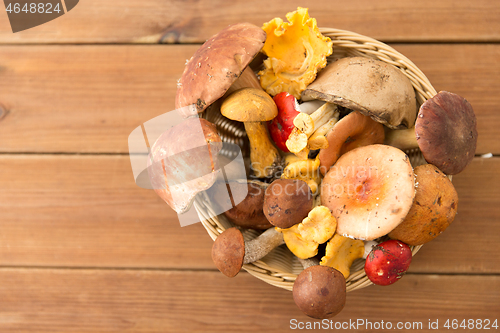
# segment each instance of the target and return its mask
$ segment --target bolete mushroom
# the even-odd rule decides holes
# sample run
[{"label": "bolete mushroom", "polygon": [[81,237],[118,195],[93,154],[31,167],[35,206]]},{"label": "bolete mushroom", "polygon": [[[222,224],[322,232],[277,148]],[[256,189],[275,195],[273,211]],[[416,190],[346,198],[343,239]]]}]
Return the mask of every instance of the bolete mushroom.
[{"label": "bolete mushroom", "polygon": [[[207,191],[211,201],[220,208],[218,211],[222,211],[224,207],[233,207],[223,212],[227,219],[234,224],[241,227],[259,230],[267,229],[273,226],[268,221],[263,212],[264,194],[268,184],[256,181],[238,180],[231,180],[227,182],[217,182]],[[234,202],[236,197],[241,197],[240,193],[248,193],[241,202]]]},{"label": "bolete mushroom", "polygon": [[391,128],[409,128],[414,124],[417,111],[417,105],[415,92],[410,80],[406,76],[393,66],[384,62],[363,57],[346,57],[327,65],[318,75],[315,81],[308,86],[302,93],[302,100],[317,99],[340,105],[349,109],[358,111]]},{"label": "bolete mushroom", "polygon": [[293,299],[299,309],[308,316],[318,319],[326,319],[331,318],[341,312],[345,305],[346,299],[346,282],[343,274],[331,267],[316,265],[312,265],[301,272],[297,277],[293,286]]},{"label": "bolete mushroom", "polygon": [[375,121],[371,118],[356,111],[353,111],[336,123],[326,137],[328,143],[328,147],[321,150],[319,154],[320,166],[320,172],[324,175],[337,160],[340,156],[349,151],[356,148],[373,144],[381,144],[384,140],[384,130],[383,125]]},{"label": "bolete mushroom", "polygon": [[337,233],[343,236],[363,240],[372,240],[387,234],[403,221],[411,207],[415,194],[414,177],[413,170],[408,157],[404,152],[394,147],[382,145],[369,145],[352,150],[341,156],[334,166],[326,173],[321,186],[321,201],[323,205],[329,208],[337,219]]},{"label": "bolete mushroom", "polygon": [[415,167],[416,194],[413,204],[404,221],[388,234],[390,238],[397,239],[409,245],[420,245],[428,242],[432,240],[442,233],[453,221],[457,212],[458,198],[457,192],[448,177],[435,166],[430,164]]},{"label": "bolete mushroom", "polygon": [[294,179],[275,179],[265,191],[263,211],[269,222],[275,226],[284,229],[289,228],[299,223],[306,217],[313,206],[313,196],[310,188],[305,181]]},{"label": "bolete mushroom", "polygon": [[231,93],[223,102],[221,108],[221,114],[230,119],[243,122],[250,142],[250,150],[251,167],[254,172],[256,177],[260,178],[272,176],[280,161],[280,156],[276,148],[270,140],[267,128],[265,122],[271,120],[277,116],[278,112],[276,105],[272,98],[261,89],[251,88],[244,88]]},{"label": "bolete mushroom", "polygon": [[162,134],[152,146],[148,160],[148,174],[154,190],[167,204],[179,214],[185,213],[190,208],[195,197],[198,193],[211,187],[214,183],[220,170],[218,163],[217,156],[222,146],[221,140],[214,125],[204,119],[190,118],[172,127]]},{"label": "bolete mushroom", "polygon": [[274,229],[276,228],[271,228],[265,231],[255,239],[245,242],[242,232],[236,228],[229,228],[220,234],[215,240],[212,247],[212,259],[217,268],[225,275],[229,277],[233,277],[237,275],[244,264],[252,263],[262,258],[278,246],[284,244],[283,235]]},{"label": "bolete mushroom", "polygon": [[444,91],[443,90],[421,105],[414,129],[389,131],[385,143],[402,149],[420,148],[427,162],[436,166],[447,175],[454,175],[460,173],[474,157],[477,140],[476,118],[472,107],[468,101],[459,95]]},{"label": "bolete mushroom", "polygon": [[212,37],[200,47],[186,64],[184,71],[178,83],[175,105],[176,109],[195,104],[191,113],[184,113],[185,117],[193,115],[204,110],[223,95],[236,80],[263,47],[266,39],[266,34],[261,28],[249,23],[239,23],[227,27]]}]

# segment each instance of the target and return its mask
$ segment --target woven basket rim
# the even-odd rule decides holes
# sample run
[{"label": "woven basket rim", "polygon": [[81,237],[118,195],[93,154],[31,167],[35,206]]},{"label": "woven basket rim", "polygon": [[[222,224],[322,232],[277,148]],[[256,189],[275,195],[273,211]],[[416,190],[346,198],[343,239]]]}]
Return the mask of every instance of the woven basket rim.
[{"label": "woven basket rim", "polygon": [[[393,65],[409,78],[415,90],[417,101],[419,105],[436,95],[436,91],[423,72],[411,61],[403,55],[388,45],[375,39],[350,31],[331,28],[320,28],[321,33],[332,40],[334,53],[328,59],[332,61],[344,57],[361,56],[379,60]],[[271,266],[266,262],[265,258],[243,266],[245,271],[268,284],[291,291],[295,280],[298,275],[280,268]],[[207,204],[207,200],[203,196],[197,196],[194,202],[194,206],[206,231],[213,240],[231,224],[223,215],[217,216]],[[352,267],[359,266],[357,270],[352,270],[346,281],[347,292],[364,288],[372,284],[366,275],[363,268],[355,262]],[[411,247],[413,256],[419,251],[422,245]],[[258,231],[250,231],[246,237],[252,238],[258,235]],[[299,265],[297,258],[292,257],[291,267]],[[281,248],[281,251],[290,251],[283,245],[268,255]],[[420,150],[412,152],[422,158]]]}]

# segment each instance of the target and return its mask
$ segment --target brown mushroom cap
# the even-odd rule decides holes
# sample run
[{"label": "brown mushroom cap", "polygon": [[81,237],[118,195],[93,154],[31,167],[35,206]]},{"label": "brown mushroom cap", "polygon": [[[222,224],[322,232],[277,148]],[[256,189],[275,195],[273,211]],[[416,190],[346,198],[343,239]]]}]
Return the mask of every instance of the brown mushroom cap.
[{"label": "brown mushroom cap", "polygon": [[299,309],[312,318],[321,319],[331,318],[341,312],[344,307],[346,300],[346,282],[344,276],[340,272],[333,268],[325,266],[316,265],[308,268],[301,272],[297,277],[293,286],[293,298]]},{"label": "brown mushroom cap", "polygon": [[460,173],[474,157],[478,135],[476,127],[476,118],[472,107],[468,101],[460,96],[446,91],[442,91],[422,104],[416,121],[415,128],[418,144],[427,162],[436,166],[446,174],[451,175]]},{"label": "brown mushroom cap", "polygon": [[337,219],[337,234],[355,239],[372,240],[387,234],[403,221],[411,207],[415,193],[413,170],[408,157],[404,152],[394,147],[383,145],[371,145],[357,148],[341,156],[334,166],[329,170],[323,180],[321,188],[321,201],[323,205],[329,208]]},{"label": "brown mushroom cap", "polygon": [[[257,182],[237,181],[236,180],[227,182],[217,182],[207,191],[211,200],[220,207],[234,207],[223,212],[228,220],[236,225],[246,228],[256,229],[260,230],[272,227],[263,212],[263,207],[265,191],[267,184]],[[246,197],[239,203],[234,202],[234,197],[242,197],[237,193],[247,193]]]},{"label": "brown mushroom cap", "polygon": [[270,223],[279,228],[286,229],[291,227],[296,224],[301,222],[306,217],[313,207],[313,196],[310,188],[305,181],[294,179],[277,179],[266,189],[264,201],[264,213]]},{"label": "brown mushroom cap", "polygon": [[317,99],[340,105],[347,108],[358,111],[391,128],[398,129],[409,128],[414,124],[417,112],[417,105],[415,92],[410,80],[393,66],[384,62],[363,57],[346,57],[332,63],[320,72],[317,78],[302,94],[302,100]]},{"label": "brown mushroom cap", "polygon": [[451,223],[454,219],[457,211],[458,199],[457,193],[453,185],[446,175],[435,166],[430,164],[417,166],[414,171],[416,178],[416,194],[413,204],[404,221],[389,233],[389,237],[395,239],[399,240],[409,245],[420,245],[428,242],[432,240],[442,233]]},{"label": "brown mushroom cap", "polygon": [[212,248],[212,259],[217,268],[225,275],[229,277],[233,277],[237,275],[242,268],[245,255],[245,242],[242,233],[236,228],[228,228],[215,239]]},{"label": "brown mushroom cap", "polygon": [[195,53],[186,65],[178,84],[175,105],[176,109],[190,105],[195,103],[197,112],[201,112],[212,103],[223,95],[262,48],[266,38],[266,34],[261,28],[249,23],[241,23],[232,25],[224,29],[204,43]]},{"label": "brown mushroom cap", "polygon": [[320,164],[320,172],[324,175],[337,160],[343,154],[353,149],[364,146],[374,144],[381,144],[384,140],[384,130],[383,125],[356,111],[353,111],[336,123],[326,137],[328,141],[328,147],[320,150],[319,156]]},{"label": "brown mushroom cap", "polygon": [[222,147],[221,140],[214,125],[206,120],[199,118],[191,118],[169,129],[158,138],[151,148],[151,158],[148,158],[148,174],[155,192],[173,209],[180,215],[190,208],[196,194],[211,187],[216,180],[219,168],[216,156]]}]

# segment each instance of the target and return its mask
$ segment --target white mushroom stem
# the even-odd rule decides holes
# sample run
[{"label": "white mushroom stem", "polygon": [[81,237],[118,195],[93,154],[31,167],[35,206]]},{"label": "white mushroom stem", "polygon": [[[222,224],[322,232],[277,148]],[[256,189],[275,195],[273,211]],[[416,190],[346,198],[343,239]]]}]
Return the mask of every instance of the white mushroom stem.
[{"label": "white mushroom stem", "polygon": [[418,145],[414,127],[402,130],[393,130],[391,129],[386,132],[384,143],[385,145],[389,145],[398,148],[402,150],[410,149],[419,147]]},{"label": "white mushroom stem", "polygon": [[268,229],[256,238],[245,243],[245,254],[243,263],[246,264],[254,262],[262,258],[270,252],[275,248],[283,244],[284,244],[283,234],[275,230],[277,229],[273,227]]},{"label": "white mushroom stem", "polygon": [[304,269],[306,269],[310,267],[315,266],[320,264],[319,260],[313,257],[313,258],[306,259],[302,259],[298,258],[300,262]]},{"label": "white mushroom stem", "polygon": [[337,111],[335,111],[333,117],[327,122],[316,130],[311,136],[308,141],[308,145],[310,150],[324,149],[328,147],[328,142],[326,136],[338,121],[341,114]]},{"label": "white mushroom stem", "polygon": [[310,115],[311,114],[315,111],[319,109],[325,102],[320,100],[310,100],[312,101],[303,102],[303,103],[299,105],[299,111]]},{"label": "white mushroom stem", "polygon": [[310,115],[303,113],[298,114],[295,118],[293,122],[296,128],[297,128],[304,133],[309,137],[313,134],[315,130],[319,128],[329,121],[334,115],[334,111],[338,110],[337,109],[337,105],[330,103],[325,103],[319,108]]}]

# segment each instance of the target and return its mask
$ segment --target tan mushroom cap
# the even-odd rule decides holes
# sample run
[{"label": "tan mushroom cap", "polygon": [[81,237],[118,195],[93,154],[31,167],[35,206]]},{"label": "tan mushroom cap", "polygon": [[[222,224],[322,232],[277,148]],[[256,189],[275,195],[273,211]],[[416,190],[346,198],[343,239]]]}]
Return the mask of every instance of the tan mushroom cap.
[{"label": "tan mushroom cap", "polygon": [[332,129],[327,135],[328,147],[320,150],[319,156],[320,164],[320,172],[324,175],[337,160],[341,156],[347,152],[356,148],[373,144],[381,144],[384,140],[384,130],[383,125],[364,115],[356,111],[349,114],[336,123]]},{"label": "tan mushroom cap", "polygon": [[236,228],[228,228],[215,239],[212,248],[212,259],[217,268],[225,275],[229,277],[233,277],[237,275],[242,268],[245,255],[245,242],[242,233]]},{"label": "tan mushroom cap", "polygon": [[334,166],[329,170],[323,180],[321,188],[321,201],[323,205],[329,208],[337,219],[337,234],[347,237],[364,240],[372,240],[387,234],[403,221],[411,207],[415,195],[414,176],[413,170],[408,157],[404,152],[394,147],[383,145],[371,145],[355,149],[341,156]]},{"label": "tan mushroom cap", "polygon": [[330,64],[320,72],[317,78],[302,94],[302,100],[317,99],[336,104],[358,111],[393,129],[400,129],[412,127],[415,122],[417,111],[417,103],[414,89],[409,79],[392,65],[376,60],[363,57],[346,57]]},{"label": "tan mushroom cap", "polygon": [[297,277],[293,286],[293,299],[300,310],[310,317],[318,319],[324,319],[331,318],[341,312],[345,305],[346,299],[346,282],[343,274],[331,267],[315,265],[303,270]]},{"label": "tan mushroom cap", "polygon": [[212,103],[223,95],[263,47],[267,35],[261,28],[249,23],[239,23],[227,27],[211,38],[201,46],[187,63],[178,84],[175,105],[176,109],[195,104],[197,112],[201,112]]},{"label": "tan mushroom cap", "polygon": [[457,212],[458,198],[457,192],[448,177],[435,166],[430,164],[417,166],[414,171],[416,178],[416,193],[414,202],[404,221],[388,234],[390,238],[397,239],[409,245],[419,245],[424,244],[432,240],[441,234],[453,221]]},{"label": "tan mushroom cap", "polygon": [[232,120],[243,122],[260,122],[272,120],[278,115],[277,107],[271,96],[261,89],[253,88],[242,88],[230,94],[224,101],[221,107],[221,111],[222,115]]}]

